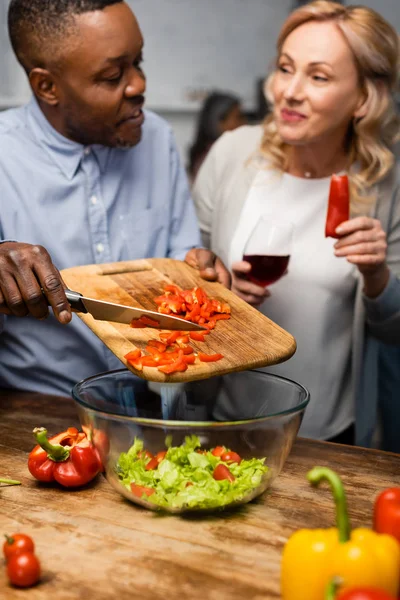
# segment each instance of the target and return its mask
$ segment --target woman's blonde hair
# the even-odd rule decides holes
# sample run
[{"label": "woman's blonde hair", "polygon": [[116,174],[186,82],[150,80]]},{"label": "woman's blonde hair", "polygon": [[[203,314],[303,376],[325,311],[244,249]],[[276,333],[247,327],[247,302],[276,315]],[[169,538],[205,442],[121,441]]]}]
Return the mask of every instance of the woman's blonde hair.
[{"label": "woman's blonde hair", "polygon": [[[353,54],[358,72],[361,87],[366,94],[368,110],[366,116],[350,125],[348,140],[348,151],[349,165],[358,163],[357,172],[351,172],[352,202],[357,205],[368,194],[371,187],[383,179],[393,166],[394,156],[392,149],[400,131],[395,102],[395,97],[398,87],[399,63],[399,37],[390,24],[372,9],[362,6],[345,6],[329,0],[316,0],[299,8],[290,14],[282,26],[277,43],[277,53],[281,53],[284,42],[290,33],[301,25],[313,21],[321,22],[334,21],[346,40]],[[270,113],[264,121],[264,133],[261,145],[261,152],[275,168],[284,171],[287,166],[286,146],[279,136],[274,120],[274,116]],[[274,72],[266,82],[266,89],[270,90]],[[374,200],[371,194],[367,200]]]}]

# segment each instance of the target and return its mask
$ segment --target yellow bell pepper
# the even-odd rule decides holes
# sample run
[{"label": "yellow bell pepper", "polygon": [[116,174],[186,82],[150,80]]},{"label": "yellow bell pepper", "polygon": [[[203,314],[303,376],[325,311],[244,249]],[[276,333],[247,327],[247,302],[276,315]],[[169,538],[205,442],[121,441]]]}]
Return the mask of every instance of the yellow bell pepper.
[{"label": "yellow bell pepper", "polygon": [[296,532],[288,539],[283,552],[281,570],[281,590],[283,600],[323,600],[329,582],[335,577],[341,578],[340,591],[359,586],[382,589],[395,596],[399,592],[400,570],[400,545],[392,536],[376,533],[366,528],[359,528],[351,531],[344,488],[339,476],[328,468],[316,467],[307,474],[308,480],[313,484],[317,485],[324,479],[329,482],[335,499],[337,528],[309,530],[305,529]]}]

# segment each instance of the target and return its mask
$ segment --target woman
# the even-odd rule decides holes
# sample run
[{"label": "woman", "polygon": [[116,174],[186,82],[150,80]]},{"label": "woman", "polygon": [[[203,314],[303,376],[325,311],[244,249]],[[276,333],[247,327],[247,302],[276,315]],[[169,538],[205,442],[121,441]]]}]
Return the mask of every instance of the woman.
[{"label": "woman", "polygon": [[214,142],[226,131],[231,131],[243,125],[247,122],[241,106],[241,102],[239,98],[233,94],[214,91],[207,97],[199,114],[195,140],[189,150],[189,158],[188,171],[191,181],[193,182],[203,161]]},{"label": "woman", "polygon": [[[199,174],[193,192],[205,244],[212,248],[232,270],[234,291],[245,300],[254,305],[296,337],[298,348],[292,360],[268,370],[299,381],[310,390],[311,400],[299,433],[312,438],[351,443],[355,439],[358,445],[370,445],[377,418],[378,357],[380,341],[400,344],[400,232],[399,171],[393,152],[394,139],[399,130],[393,98],[397,85],[399,42],[396,32],[379,14],[365,7],[352,7],[325,0],[316,0],[294,11],[284,23],[278,39],[276,66],[265,87],[274,109],[261,126],[243,127],[221,137],[212,148]],[[295,224],[294,245],[287,275],[267,290],[250,282],[246,278],[251,266],[242,260],[244,248],[252,229],[263,213]],[[336,230],[339,240],[323,237],[331,174],[347,172],[351,183],[351,219],[342,223]]]}]

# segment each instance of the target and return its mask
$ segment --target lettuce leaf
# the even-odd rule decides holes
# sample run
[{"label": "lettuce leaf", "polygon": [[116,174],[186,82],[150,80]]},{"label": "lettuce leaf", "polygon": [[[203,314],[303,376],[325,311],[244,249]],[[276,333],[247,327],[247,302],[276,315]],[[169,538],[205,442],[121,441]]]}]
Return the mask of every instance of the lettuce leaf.
[{"label": "lettuce leaf", "polygon": [[265,458],[254,458],[247,460],[243,459],[240,464],[234,463],[228,466],[235,478],[233,482],[226,480],[218,481],[213,478],[213,472],[216,466],[222,462],[220,458],[215,456],[209,451],[201,453],[195,451],[201,447],[200,439],[196,436],[187,436],[181,446],[169,447],[165,456],[156,469],[147,471],[145,467],[149,459],[138,455],[143,448],[143,442],[139,439],[135,439],[134,443],[128,452],[120,454],[117,466],[117,472],[122,484],[129,490],[131,483],[152,488],[156,491],[150,496],[143,495],[143,499],[162,508],[195,508],[200,509],[224,507],[234,502],[242,501],[248,496],[253,498],[255,490],[262,484],[269,469],[265,464]]}]

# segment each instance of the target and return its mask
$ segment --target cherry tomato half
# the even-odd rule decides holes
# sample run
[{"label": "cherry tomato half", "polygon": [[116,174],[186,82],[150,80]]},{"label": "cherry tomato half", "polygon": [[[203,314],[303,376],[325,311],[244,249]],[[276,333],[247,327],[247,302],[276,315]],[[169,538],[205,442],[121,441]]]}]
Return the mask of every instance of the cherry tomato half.
[{"label": "cherry tomato half", "polygon": [[7,562],[14,554],[19,554],[25,552],[34,552],[34,542],[28,535],[16,533],[11,536],[6,535],[6,540],[3,545],[3,552]]},{"label": "cherry tomato half", "polygon": [[32,586],[38,582],[40,578],[40,574],[41,570],[39,561],[35,555],[31,552],[25,552],[20,554],[13,554],[7,564],[7,572],[10,582],[17,587],[28,587]]},{"label": "cherry tomato half", "polygon": [[240,464],[241,460],[241,458],[237,453],[232,451],[227,451],[229,452],[224,452],[221,456],[221,460],[228,463],[235,463]]},{"label": "cherry tomato half", "polygon": [[226,479],[232,482],[236,479],[235,478],[234,476],[226,465],[219,463],[214,470],[213,474],[213,478],[216,480],[224,480]]}]

